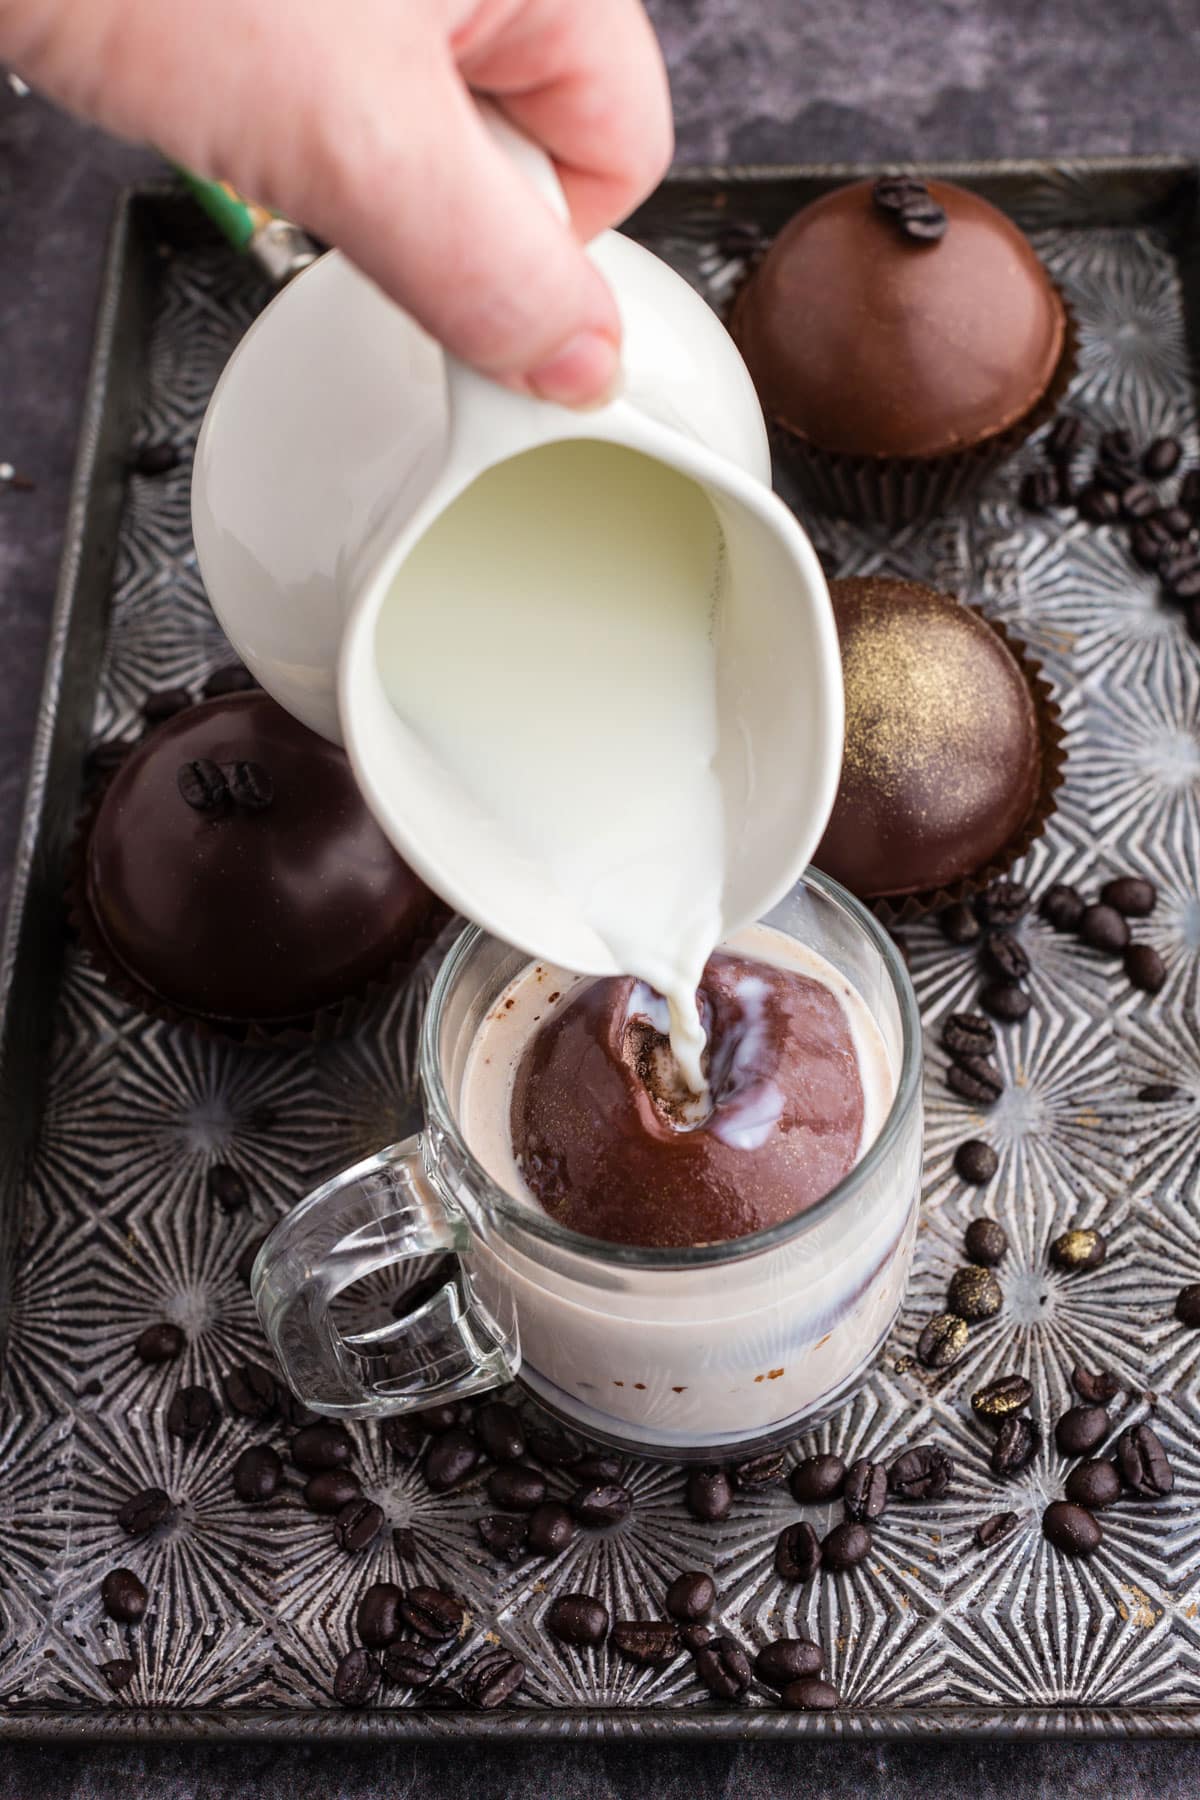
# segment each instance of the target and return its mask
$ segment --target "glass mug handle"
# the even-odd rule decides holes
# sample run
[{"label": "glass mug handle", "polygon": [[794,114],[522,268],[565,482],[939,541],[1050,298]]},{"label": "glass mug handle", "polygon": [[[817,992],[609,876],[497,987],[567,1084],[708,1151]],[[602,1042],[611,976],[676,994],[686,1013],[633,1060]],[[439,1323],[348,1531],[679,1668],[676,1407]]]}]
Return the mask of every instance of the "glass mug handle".
[{"label": "glass mug handle", "polygon": [[[437,1402],[503,1385],[514,1377],[520,1360],[515,1322],[499,1323],[478,1303],[463,1259],[471,1249],[467,1220],[435,1191],[424,1174],[418,1135],[349,1167],[311,1193],[278,1223],[259,1251],[251,1277],[252,1297],[281,1371],[300,1402],[320,1413],[336,1416],[382,1416],[416,1410]],[[439,1291],[409,1314],[368,1332],[343,1332],[332,1315],[333,1304],[346,1287],[379,1270],[448,1250],[460,1260],[452,1276]]]}]

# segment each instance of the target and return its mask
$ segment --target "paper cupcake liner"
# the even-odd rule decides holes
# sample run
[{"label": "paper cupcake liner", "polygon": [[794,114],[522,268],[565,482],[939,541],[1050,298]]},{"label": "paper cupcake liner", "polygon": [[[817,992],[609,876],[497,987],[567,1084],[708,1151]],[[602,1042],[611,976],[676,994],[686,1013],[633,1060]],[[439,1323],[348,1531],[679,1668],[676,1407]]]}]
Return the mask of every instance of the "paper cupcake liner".
[{"label": "paper cupcake liner", "polygon": [[1004,642],[1020,668],[1032,695],[1037,720],[1041,755],[1040,783],[1033,807],[1020,832],[984,865],[953,883],[910,895],[878,898],[865,902],[887,928],[911,922],[968,899],[1007,875],[1042,833],[1056,809],[1056,793],[1063,783],[1067,756],[1061,711],[1039,663],[1001,621],[989,619],[976,607],[969,608]]},{"label": "paper cupcake liner", "polygon": [[1073,315],[1060,291],[1066,323],[1063,349],[1050,383],[1035,405],[1017,422],[978,445],[935,457],[906,459],[861,457],[821,451],[782,418],[772,417],[772,436],[799,490],[813,505],[832,515],[898,529],[946,510],[970,495],[1019,449],[1029,436],[1055,416],[1078,366],[1078,334]]},{"label": "paper cupcake liner", "polygon": [[275,1022],[225,1020],[191,1012],[174,1005],[137,980],[113,952],[94,913],[87,894],[87,849],[93,825],[111,778],[117,772],[113,768],[86,799],[68,854],[66,896],[68,920],[90,962],[114,993],[145,1016],[188,1029],[198,1036],[260,1049],[292,1048],[332,1041],[350,1035],[381,1000],[410,978],[438,939],[453,914],[443,903],[431,894],[426,916],[420,920],[409,946],[376,975],[339,1000],[307,1014]]}]

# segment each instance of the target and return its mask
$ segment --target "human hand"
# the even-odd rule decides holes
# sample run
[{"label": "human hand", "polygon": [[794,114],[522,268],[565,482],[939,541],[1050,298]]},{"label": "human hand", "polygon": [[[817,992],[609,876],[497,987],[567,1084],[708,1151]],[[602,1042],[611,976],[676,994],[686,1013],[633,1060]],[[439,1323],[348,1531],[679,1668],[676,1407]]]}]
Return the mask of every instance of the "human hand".
[{"label": "human hand", "polygon": [[[613,298],[580,244],[627,213],[659,180],[673,148],[669,98],[661,57],[639,0],[356,0],[337,8],[325,0],[168,0],[0,0],[0,58],[59,102],[120,135],[152,143],[175,161],[230,184],[338,246],[452,351],[506,383],[570,405],[601,399],[616,377],[620,323]],[[486,95],[553,157],[570,211],[570,226],[558,220],[490,138],[471,98],[472,90]]]}]

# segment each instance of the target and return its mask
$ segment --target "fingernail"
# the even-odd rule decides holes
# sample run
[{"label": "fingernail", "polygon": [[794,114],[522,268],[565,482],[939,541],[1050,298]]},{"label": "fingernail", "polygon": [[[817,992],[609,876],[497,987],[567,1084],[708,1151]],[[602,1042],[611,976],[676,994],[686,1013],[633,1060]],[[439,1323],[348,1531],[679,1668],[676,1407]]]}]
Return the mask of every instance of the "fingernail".
[{"label": "fingernail", "polygon": [[609,399],[616,386],[619,372],[619,347],[607,336],[592,329],[575,334],[551,359],[526,376],[529,389],[540,398],[567,406],[597,406]]}]

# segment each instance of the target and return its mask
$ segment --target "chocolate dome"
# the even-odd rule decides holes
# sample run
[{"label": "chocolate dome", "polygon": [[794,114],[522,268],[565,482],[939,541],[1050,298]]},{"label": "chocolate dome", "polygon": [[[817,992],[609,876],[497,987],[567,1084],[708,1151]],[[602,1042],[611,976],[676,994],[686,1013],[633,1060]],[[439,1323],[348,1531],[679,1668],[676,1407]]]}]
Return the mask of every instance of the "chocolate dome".
[{"label": "chocolate dome", "polygon": [[862,898],[897,896],[931,890],[962,878],[987,864],[1028,822],[1040,790],[1041,754],[1038,724],[1029,684],[1010,649],[981,616],[948,596],[917,584],[886,578],[854,578],[829,583],[842,654],[846,707],[845,752],[838,794],[814,863]]},{"label": "chocolate dome", "polygon": [[180,713],[150,734],[121,766],[102,800],[86,846],[86,901],[103,943],[129,977],[171,1006],[215,1021],[274,1023],[302,1019],[349,996],[404,954],[433,909],[432,895],[394,851],[361,800],[344,752],[302,726],[261,691],[210,700]]},{"label": "chocolate dome", "polygon": [[1043,397],[1064,351],[1066,323],[1062,302],[1027,239],[1004,214],[972,192],[942,181],[923,184],[930,202],[945,213],[946,228],[933,240],[899,229],[896,210],[878,205],[871,180],[837,189],[796,214],[780,233],[737,299],[730,326],[768,414],[821,451],[873,458],[932,458],[981,443],[1018,422]]},{"label": "chocolate dome", "polygon": [[679,1128],[679,1092],[670,1085],[674,1067],[648,990],[626,978],[601,979],[587,984],[535,1033],[517,1070],[512,1103],[513,1145],[524,1181],[555,1221],[587,1235],[630,1245],[685,1246],[733,1239],[784,1221],[809,1207],[841,1180],[857,1160],[863,1128],[865,1096],[848,1018],[834,993],[813,978],[726,953],[716,953],[705,968],[699,999],[709,1036],[708,1069],[713,1111],[702,1123]]}]

